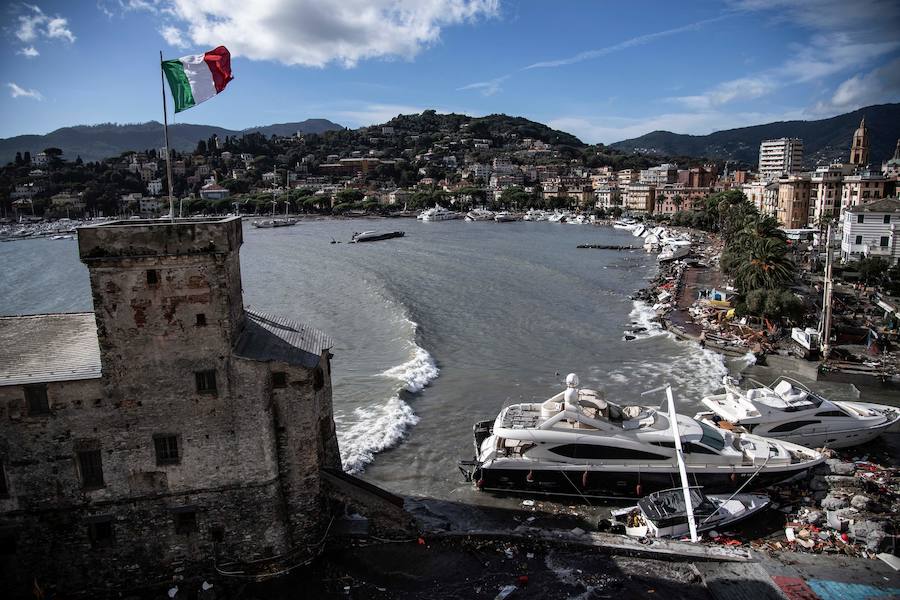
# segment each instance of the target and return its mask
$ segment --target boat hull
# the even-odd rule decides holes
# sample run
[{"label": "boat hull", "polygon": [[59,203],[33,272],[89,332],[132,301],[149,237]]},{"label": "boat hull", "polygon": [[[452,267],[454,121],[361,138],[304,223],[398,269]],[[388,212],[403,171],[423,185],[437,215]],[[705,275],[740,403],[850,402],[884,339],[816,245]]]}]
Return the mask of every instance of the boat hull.
[{"label": "boat hull", "polygon": [[[607,497],[635,499],[647,494],[681,485],[677,469],[667,472],[638,472],[635,467],[623,466],[620,471],[610,467],[595,471],[589,465],[588,470],[582,468],[543,470],[506,469],[477,467],[471,479],[481,491],[516,493],[529,495]],[[711,493],[725,493],[734,492],[750,479],[756,469],[750,468],[742,472],[700,473],[688,471],[689,486],[703,486],[704,491]],[[746,490],[761,489],[785,481],[807,470],[809,466],[796,469],[762,472],[758,473],[748,485]]]}]

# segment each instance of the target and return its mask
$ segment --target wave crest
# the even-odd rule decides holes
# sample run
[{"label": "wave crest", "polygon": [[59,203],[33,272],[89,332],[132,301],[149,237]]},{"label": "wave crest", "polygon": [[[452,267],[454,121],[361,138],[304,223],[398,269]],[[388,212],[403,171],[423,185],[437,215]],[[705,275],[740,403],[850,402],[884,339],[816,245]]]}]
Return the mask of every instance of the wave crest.
[{"label": "wave crest", "polygon": [[421,347],[415,346],[416,350],[413,358],[406,362],[383,372],[383,376],[390,377],[403,382],[403,389],[412,393],[417,393],[426,387],[439,376],[440,371],[431,355]]},{"label": "wave crest", "polygon": [[418,423],[419,419],[410,406],[398,396],[393,396],[384,405],[354,409],[358,421],[339,434],[339,444],[341,449],[343,470],[351,474],[361,473],[368,464],[372,462],[376,453],[391,448],[401,441],[410,427]]}]

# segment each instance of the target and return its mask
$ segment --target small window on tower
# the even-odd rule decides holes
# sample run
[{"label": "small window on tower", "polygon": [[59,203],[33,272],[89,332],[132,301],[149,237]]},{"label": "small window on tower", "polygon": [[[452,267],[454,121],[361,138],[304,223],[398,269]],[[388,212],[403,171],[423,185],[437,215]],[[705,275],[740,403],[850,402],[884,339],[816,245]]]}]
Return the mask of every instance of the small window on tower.
[{"label": "small window on tower", "polygon": [[177,435],[169,434],[155,434],[153,438],[156,455],[156,459],[157,465],[165,465],[178,464],[180,461],[178,439]]},{"label": "small window on tower", "polygon": [[891,216],[889,215],[884,215],[883,219],[883,223],[886,224],[890,224]]},{"label": "small window on tower", "polygon": [[216,370],[207,370],[203,371],[195,372],[196,388],[197,393],[216,395],[217,392],[216,379]]},{"label": "small window on tower", "polygon": [[24,386],[24,391],[28,409],[28,416],[45,415],[50,413],[49,403],[47,393],[47,388],[46,384],[36,384]]},{"label": "small window on tower", "polygon": [[158,285],[159,282],[158,277],[158,271],[154,269],[148,269],[146,273],[147,284],[152,286],[154,285]]},{"label": "small window on tower", "polygon": [[197,519],[197,513],[195,509],[191,508],[181,508],[173,510],[173,516],[176,533],[182,535],[189,535],[198,530]]},{"label": "small window on tower", "polygon": [[287,385],[287,376],[286,372],[272,372],[272,380],[273,388],[285,388]]},{"label": "small window on tower", "polygon": [[113,522],[111,517],[98,517],[88,523],[88,533],[91,544],[93,548],[110,547],[114,545],[114,539]]},{"label": "small window on tower", "polygon": [[201,327],[206,326],[207,324],[206,317],[204,313],[198,313],[196,316],[196,326]]},{"label": "small window on tower", "polygon": [[857,223],[864,223],[864,215],[862,214],[858,214],[857,217]]}]

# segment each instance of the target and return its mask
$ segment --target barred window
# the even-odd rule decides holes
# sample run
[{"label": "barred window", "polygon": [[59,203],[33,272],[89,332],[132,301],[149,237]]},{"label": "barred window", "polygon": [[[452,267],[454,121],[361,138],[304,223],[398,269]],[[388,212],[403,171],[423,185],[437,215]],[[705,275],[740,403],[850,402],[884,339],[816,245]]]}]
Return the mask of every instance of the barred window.
[{"label": "barred window", "polygon": [[82,483],[82,487],[86,489],[99,488],[104,487],[101,453],[100,449],[83,449],[77,451],[77,455],[78,469],[81,476]]},{"label": "barred window", "polygon": [[217,393],[216,380],[216,370],[207,370],[195,372],[196,389],[198,393],[215,395]]},{"label": "barred window", "polygon": [[173,434],[158,434],[153,436],[157,465],[163,465],[178,464],[180,460],[178,440],[177,436]]}]

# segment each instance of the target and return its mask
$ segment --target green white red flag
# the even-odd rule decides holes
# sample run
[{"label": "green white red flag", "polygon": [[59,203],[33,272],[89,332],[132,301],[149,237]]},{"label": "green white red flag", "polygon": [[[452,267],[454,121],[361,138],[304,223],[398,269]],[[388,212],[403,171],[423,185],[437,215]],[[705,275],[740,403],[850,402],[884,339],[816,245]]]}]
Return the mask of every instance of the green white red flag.
[{"label": "green white red flag", "polygon": [[175,112],[177,113],[192,107],[220,93],[233,78],[230,65],[230,53],[224,46],[220,46],[203,54],[186,56],[173,60],[162,61],[162,68],[169,84],[175,105]]}]

